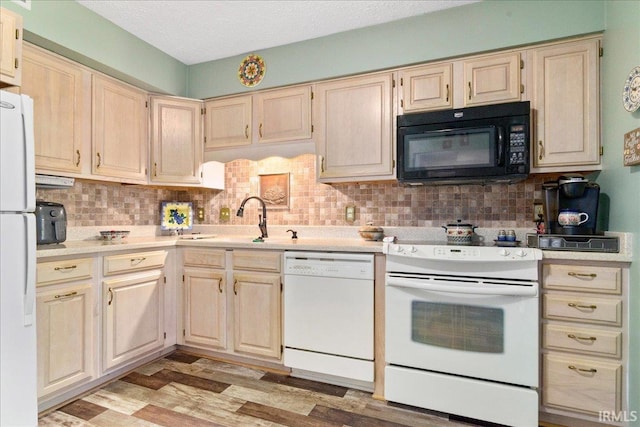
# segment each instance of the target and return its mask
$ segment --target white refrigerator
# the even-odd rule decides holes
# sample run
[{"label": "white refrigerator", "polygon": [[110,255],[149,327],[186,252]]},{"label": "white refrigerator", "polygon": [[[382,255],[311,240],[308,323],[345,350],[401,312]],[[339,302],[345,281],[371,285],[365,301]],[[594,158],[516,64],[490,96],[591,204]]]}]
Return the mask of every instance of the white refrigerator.
[{"label": "white refrigerator", "polygon": [[33,122],[33,100],[25,95],[20,95],[0,90],[0,291],[0,427],[37,426],[37,363],[35,301],[36,246],[34,145]]}]

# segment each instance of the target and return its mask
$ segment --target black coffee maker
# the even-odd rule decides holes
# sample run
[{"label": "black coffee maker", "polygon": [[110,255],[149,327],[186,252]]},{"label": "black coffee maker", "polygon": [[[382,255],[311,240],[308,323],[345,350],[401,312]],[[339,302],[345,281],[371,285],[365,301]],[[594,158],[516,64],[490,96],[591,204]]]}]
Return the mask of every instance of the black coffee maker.
[{"label": "black coffee maker", "polygon": [[[600,188],[596,183],[590,182],[580,174],[572,174],[559,177],[558,181],[545,182],[543,186],[544,196],[545,234],[586,235],[603,234],[597,232],[597,217],[599,202]],[[587,214],[588,218],[583,223],[574,225],[561,225],[558,220],[559,213],[570,211]]]}]

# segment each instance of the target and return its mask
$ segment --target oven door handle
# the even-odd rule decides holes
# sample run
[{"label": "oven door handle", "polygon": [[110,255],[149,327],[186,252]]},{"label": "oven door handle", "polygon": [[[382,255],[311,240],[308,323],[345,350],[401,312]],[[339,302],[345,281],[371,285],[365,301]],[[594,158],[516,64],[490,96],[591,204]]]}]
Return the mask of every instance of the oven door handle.
[{"label": "oven door handle", "polygon": [[537,296],[537,290],[535,286],[517,285],[504,285],[482,282],[477,282],[473,285],[453,285],[448,281],[445,283],[437,283],[438,279],[416,279],[401,277],[387,276],[387,285],[392,287],[416,289],[437,292],[460,293],[468,294],[489,295],[520,296]]}]

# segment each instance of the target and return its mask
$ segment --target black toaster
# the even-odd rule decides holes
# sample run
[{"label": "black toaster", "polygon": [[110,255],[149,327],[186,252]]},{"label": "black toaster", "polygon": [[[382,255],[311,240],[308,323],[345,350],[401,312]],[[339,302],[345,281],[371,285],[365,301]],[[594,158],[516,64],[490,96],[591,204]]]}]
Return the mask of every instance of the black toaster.
[{"label": "black toaster", "polygon": [[63,204],[38,200],[36,203],[36,218],[37,240],[38,245],[44,244],[61,243],[66,240],[66,231],[67,221],[65,208]]}]

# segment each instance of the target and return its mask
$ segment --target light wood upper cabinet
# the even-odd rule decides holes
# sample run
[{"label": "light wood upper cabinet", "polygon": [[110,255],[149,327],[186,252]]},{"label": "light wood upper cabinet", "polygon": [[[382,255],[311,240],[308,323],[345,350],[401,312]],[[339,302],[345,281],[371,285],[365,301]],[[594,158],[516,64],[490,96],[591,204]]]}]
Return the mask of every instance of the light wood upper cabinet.
[{"label": "light wood upper cabinet", "polygon": [[34,116],[38,118],[34,122],[35,158],[36,169],[40,173],[67,173],[74,176],[83,172],[83,165],[90,160],[90,116],[91,76],[89,72],[76,64],[44,50],[25,43],[23,54],[23,79],[21,91],[34,99]]},{"label": "light wood upper cabinet", "polygon": [[21,86],[22,70],[21,58],[22,52],[23,28],[23,20],[22,16],[9,10],[4,8],[0,8],[0,87],[13,86]]},{"label": "light wood upper cabinet", "polygon": [[211,149],[249,145],[252,141],[252,128],[251,124],[252,116],[252,97],[249,95],[212,100],[205,102],[205,149]]},{"label": "light wood upper cabinet", "polygon": [[452,108],[453,106],[453,66],[450,62],[445,64],[440,64],[430,65],[400,70],[398,75],[400,81],[401,101],[401,107],[405,113]]},{"label": "light wood upper cabinet", "polygon": [[150,179],[151,183],[168,183],[199,184],[201,180],[200,168],[203,155],[202,112],[203,102],[196,100],[169,97],[151,96],[151,159],[150,164],[151,168]]},{"label": "light wood upper cabinet", "polygon": [[250,95],[243,95],[207,101],[205,105],[205,150],[251,145],[255,143],[274,143],[291,141],[306,140],[311,138],[311,89],[310,85],[305,85],[265,91]]},{"label": "light wood upper cabinet", "polygon": [[312,135],[311,124],[311,86],[298,86],[289,88],[262,92],[255,95],[255,105],[258,124],[257,133],[257,142],[264,143],[281,142],[310,139]]},{"label": "light wood upper cabinet", "polygon": [[394,179],[394,144],[393,73],[380,73],[318,83],[315,88],[314,120],[316,131],[316,149],[318,156],[318,181],[326,182],[364,181]]},{"label": "light wood upper cabinet", "polygon": [[519,52],[508,52],[510,53],[485,56],[463,61],[464,89],[464,107],[497,103],[521,101],[521,61]]},{"label": "light wood upper cabinet", "polygon": [[548,172],[572,170],[591,170],[600,168],[599,69],[599,55],[600,37],[550,45],[532,50],[534,88],[532,104],[535,114],[535,138],[532,146],[533,172]]},{"label": "light wood upper cabinet", "polygon": [[93,144],[92,175],[99,175],[103,179],[142,184],[147,183],[147,156],[148,136],[147,93],[133,87],[104,76],[93,75],[93,94],[92,98],[93,128]]}]

